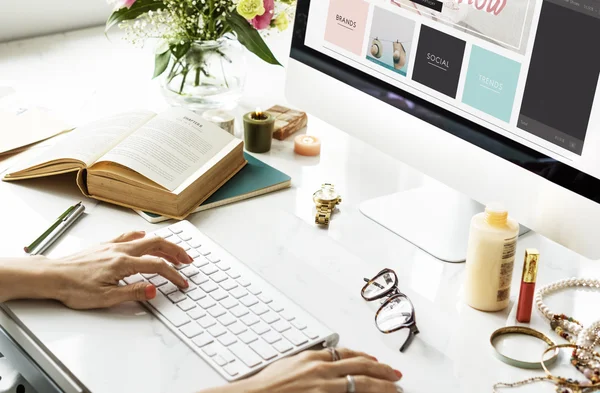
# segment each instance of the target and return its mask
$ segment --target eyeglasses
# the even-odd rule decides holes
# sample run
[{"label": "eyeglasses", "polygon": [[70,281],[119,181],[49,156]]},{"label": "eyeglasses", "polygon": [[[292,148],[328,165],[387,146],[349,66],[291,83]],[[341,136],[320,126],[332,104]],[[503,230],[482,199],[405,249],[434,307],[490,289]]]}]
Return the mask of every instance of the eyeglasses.
[{"label": "eyeglasses", "polygon": [[378,329],[383,333],[387,334],[395,332],[402,331],[407,334],[403,344],[400,349],[400,352],[404,352],[419,332],[417,327],[414,306],[407,296],[401,292],[398,287],[398,278],[395,272],[390,269],[384,269],[371,279],[364,279],[367,284],[362,288],[361,295],[367,301],[374,301],[387,297],[375,315],[375,323]]}]

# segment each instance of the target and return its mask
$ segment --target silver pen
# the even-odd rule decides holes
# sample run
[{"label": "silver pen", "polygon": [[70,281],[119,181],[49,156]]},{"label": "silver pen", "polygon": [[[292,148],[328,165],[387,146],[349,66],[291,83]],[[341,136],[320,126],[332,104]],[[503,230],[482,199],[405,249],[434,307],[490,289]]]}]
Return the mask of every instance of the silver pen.
[{"label": "silver pen", "polygon": [[82,214],[85,210],[85,206],[80,202],[76,205],[75,205],[71,212],[62,219],[52,230],[34,249],[30,251],[30,255],[38,255],[42,253],[60,237]]}]

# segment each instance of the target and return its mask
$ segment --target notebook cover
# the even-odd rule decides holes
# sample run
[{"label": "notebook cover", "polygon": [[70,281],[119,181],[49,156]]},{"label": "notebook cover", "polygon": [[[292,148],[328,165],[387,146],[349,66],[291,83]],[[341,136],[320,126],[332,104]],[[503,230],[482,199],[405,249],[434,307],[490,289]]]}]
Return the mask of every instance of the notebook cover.
[{"label": "notebook cover", "polygon": [[[291,186],[291,177],[261,161],[247,153],[243,154],[248,163],[233,177],[197,208],[193,213],[202,211],[232,203],[268,193]],[[135,211],[148,221],[152,223],[157,223],[169,220],[169,218],[152,213],[137,210]]]}]

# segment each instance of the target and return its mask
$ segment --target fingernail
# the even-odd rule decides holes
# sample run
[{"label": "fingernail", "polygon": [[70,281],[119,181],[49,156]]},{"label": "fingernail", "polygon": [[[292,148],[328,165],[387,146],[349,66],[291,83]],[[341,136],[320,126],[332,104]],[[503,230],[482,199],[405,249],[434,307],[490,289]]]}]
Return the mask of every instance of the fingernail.
[{"label": "fingernail", "polygon": [[190,287],[189,286],[189,282],[186,278],[184,286],[186,288]]},{"label": "fingernail", "polygon": [[400,371],[396,370],[394,370],[395,373],[398,378],[401,379],[403,375],[402,374]]},{"label": "fingernail", "polygon": [[145,293],[146,299],[150,300],[155,298],[156,296],[156,287],[153,285],[147,285],[145,288]]},{"label": "fingernail", "polygon": [[188,257],[189,262],[191,263],[195,260],[188,254],[186,254]]},{"label": "fingernail", "polygon": [[378,362],[378,359],[375,357],[371,357],[372,360],[376,362]]},{"label": "fingernail", "polygon": [[139,231],[140,234],[144,235],[147,233],[144,231]]}]

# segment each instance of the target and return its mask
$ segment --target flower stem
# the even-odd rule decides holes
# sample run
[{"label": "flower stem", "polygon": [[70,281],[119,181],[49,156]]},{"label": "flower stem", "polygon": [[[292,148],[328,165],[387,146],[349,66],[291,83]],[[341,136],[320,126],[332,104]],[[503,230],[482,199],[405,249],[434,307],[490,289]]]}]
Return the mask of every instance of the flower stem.
[{"label": "flower stem", "polygon": [[182,72],[182,80],[179,91],[179,93],[181,96],[185,85],[185,83],[189,69],[186,67],[185,67]]},{"label": "flower stem", "polygon": [[197,67],[196,70],[195,81],[194,86],[199,86],[200,82],[200,67]]}]

